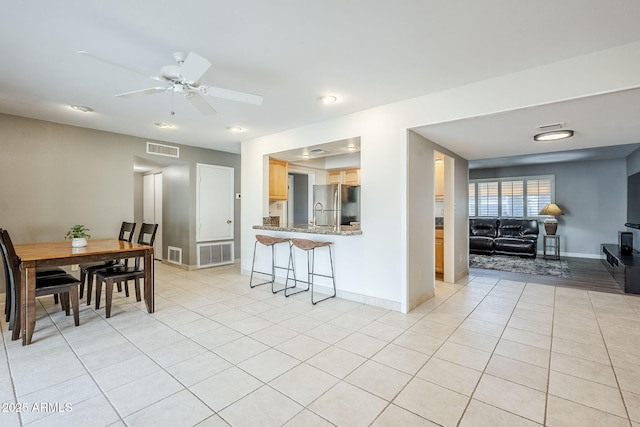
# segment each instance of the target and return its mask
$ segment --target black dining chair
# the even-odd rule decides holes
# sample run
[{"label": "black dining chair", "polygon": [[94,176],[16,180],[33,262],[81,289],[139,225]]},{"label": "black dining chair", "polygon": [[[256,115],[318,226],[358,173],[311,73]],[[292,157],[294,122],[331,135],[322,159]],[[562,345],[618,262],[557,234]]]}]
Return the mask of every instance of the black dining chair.
[{"label": "black dining chair", "polygon": [[[9,323],[12,330],[12,340],[16,340],[20,337],[21,321],[21,285],[20,262],[17,256],[12,242],[7,230],[3,229],[0,233],[0,245],[5,268],[7,281],[11,292],[11,301],[10,317],[14,321]],[[62,304],[68,317],[70,314],[69,304],[73,309],[75,327],[79,325],[79,311],[78,292],[79,280],[71,274],[61,274],[49,276],[38,277],[36,272],[36,286],[35,297],[60,294]]]},{"label": "black dining chair", "polygon": [[[87,287],[87,305],[91,305],[91,298],[95,272],[100,269],[118,264],[116,261],[109,261],[105,262],[99,262],[80,264],[80,279],[81,283],[80,288],[80,299],[82,299],[84,295],[85,283]],[[129,242],[133,240],[136,223],[126,222],[122,222],[118,238],[119,240]]]},{"label": "black dining chair", "polygon": [[[105,284],[106,303],[105,301],[106,318],[109,318],[111,314],[111,307],[113,288],[113,284],[124,284],[126,297],[129,297],[128,286],[128,281],[133,280],[135,283],[136,301],[141,301],[140,287],[140,279],[144,278],[145,272],[141,265],[141,258],[137,257],[134,262],[134,266],[127,265],[129,260],[125,260],[126,264],[109,267],[96,271],[95,275],[96,285],[96,303],[95,308],[99,309],[102,288],[102,284]],[[141,227],[137,243],[152,246],[154,245],[158,224],[147,224],[143,223]]]},{"label": "black dining chair", "polygon": [[[9,323],[9,330],[13,329],[13,319],[11,316],[12,305],[14,305],[15,297],[9,284],[9,272],[7,264],[3,261],[5,272],[5,321]],[[36,278],[40,278],[58,275],[63,275],[68,273],[65,270],[59,267],[52,267],[48,268],[38,268],[36,271]],[[54,297],[56,305],[58,302],[57,293]],[[4,231],[0,228],[0,234]]]}]

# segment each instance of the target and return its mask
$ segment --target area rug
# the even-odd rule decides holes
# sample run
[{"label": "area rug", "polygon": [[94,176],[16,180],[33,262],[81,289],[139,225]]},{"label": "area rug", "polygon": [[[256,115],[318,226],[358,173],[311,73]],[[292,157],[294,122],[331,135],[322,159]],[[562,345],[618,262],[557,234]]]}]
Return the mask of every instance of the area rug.
[{"label": "area rug", "polygon": [[572,276],[570,269],[567,262],[562,260],[546,260],[540,257],[535,259],[527,258],[522,258],[515,256],[491,255],[483,255],[469,254],[469,264],[470,268],[488,269],[508,272],[560,277],[563,278],[571,278]]}]

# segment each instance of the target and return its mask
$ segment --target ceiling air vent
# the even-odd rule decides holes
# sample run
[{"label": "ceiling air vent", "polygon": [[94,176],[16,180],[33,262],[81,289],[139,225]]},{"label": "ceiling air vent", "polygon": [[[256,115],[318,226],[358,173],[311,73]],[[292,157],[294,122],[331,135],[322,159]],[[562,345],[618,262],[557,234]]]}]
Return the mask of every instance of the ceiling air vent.
[{"label": "ceiling air vent", "polygon": [[147,153],[150,154],[165,156],[170,157],[179,158],[179,147],[171,146],[157,143],[147,142]]},{"label": "ceiling air vent", "polygon": [[562,129],[565,125],[565,123],[563,122],[559,122],[561,123],[558,123],[542,125],[537,126],[537,129],[544,132]]},{"label": "ceiling air vent", "polygon": [[309,153],[314,154],[323,154],[328,152],[329,151],[319,148],[314,148],[309,150]]}]

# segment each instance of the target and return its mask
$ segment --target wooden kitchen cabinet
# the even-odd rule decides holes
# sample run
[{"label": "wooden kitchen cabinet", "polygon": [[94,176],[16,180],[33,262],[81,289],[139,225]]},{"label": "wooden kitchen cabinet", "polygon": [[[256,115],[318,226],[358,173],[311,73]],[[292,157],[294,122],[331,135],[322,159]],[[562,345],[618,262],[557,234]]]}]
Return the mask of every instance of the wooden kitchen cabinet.
[{"label": "wooden kitchen cabinet", "polygon": [[327,183],[330,184],[360,185],[360,168],[351,168],[348,169],[331,170],[327,172]]},{"label": "wooden kitchen cabinet", "polygon": [[435,272],[438,273],[443,274],[444,270],[444,240],[443,229],[436,229],[435,250]]},{"label": "wooden kitchen cabinet", "polygon": [[330,184],[341,184],[342,182],[342,171],[338,170],[331,170],[333,171],[328,171],[327,176],[327,183]]},{"label": "wooden kitchen cabinet", "polygon": [[343,179],[343,183],[347,185],[360,185],[360,170],[361,169],[358,168],[354,169],[349,169],[342,171],[344,172]]},{"label": "wooden kitchen cabinet", "polygon": [[269,200],[288,200],[288,163],[274,158],[269,158]]}]

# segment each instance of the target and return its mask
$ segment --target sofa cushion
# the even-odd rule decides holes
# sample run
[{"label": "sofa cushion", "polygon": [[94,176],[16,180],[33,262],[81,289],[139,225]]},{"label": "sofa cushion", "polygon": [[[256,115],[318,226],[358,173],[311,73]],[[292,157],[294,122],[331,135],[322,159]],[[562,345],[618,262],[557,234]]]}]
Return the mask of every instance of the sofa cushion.
[{"label": "sofa cushion", "polygon": [[499,224],[498,231],[498,237],[513,237],[518,238],[523,235],[522,230],[522,220],[514,219],[501,219]]},{"label": "sofa cushion", "polygon": [[481,236],[493,238],[497,237],[497,227],[498,221],[494,218],[475,218],[470,220],[470,236]]},{"label": "sofa cushion", "polygon": [[505,218],[499,220],[498,232],[497,237],[505,237],[522,238],[528,235],[534,235],[536,240],[539,233],[537,222],[537,220],[521,219]]},{"label": "sofa cushion", "polygon": [[500,237],[495,239],[494,240],[494,246],[496,250],[508,251],[509,250],[516,252],[531,250],[535,242],[533,240],[516,238]]},{"label": "sofa cushion", "polygon": [[494,240],[492,237],[482,236],[471,236],[469,242],[469,246],[471,250],[493,251],[494,247]]},{"label": "sofa cushion", "polygon": [[536,243],[534,240],[517,238],[499,237],[494,240],[495,254],[509,254],[526,255],[535,257],[536,253]]}]

